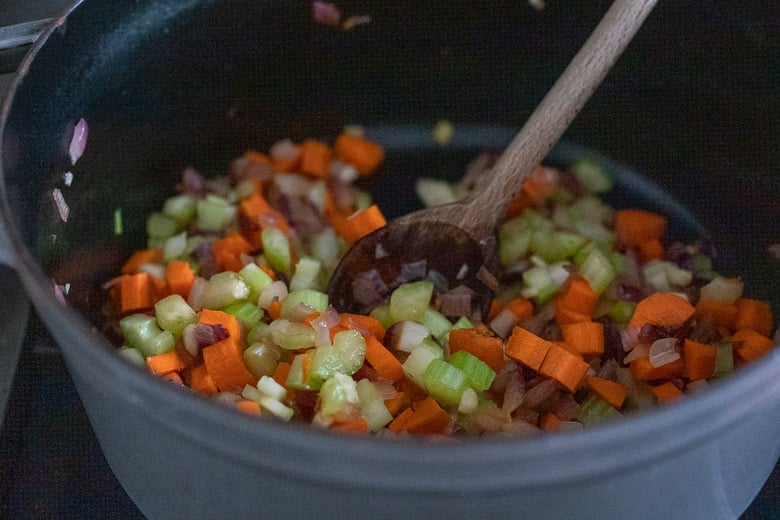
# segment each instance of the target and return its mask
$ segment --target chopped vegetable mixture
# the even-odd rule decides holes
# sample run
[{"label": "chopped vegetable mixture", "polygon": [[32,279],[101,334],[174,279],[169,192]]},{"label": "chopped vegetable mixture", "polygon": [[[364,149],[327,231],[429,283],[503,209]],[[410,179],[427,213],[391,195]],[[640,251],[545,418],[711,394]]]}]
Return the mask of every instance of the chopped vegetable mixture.
[{"label": "chopped vegetable mixture", "polygon": [[[743,280],[716,274],[706,243],[667,243],[665,216],[639,209],[613,209],[599,197],[611,189],[612,179],[595,163],[584,158],[564,170],[539,165],[512,202],[499,231],[501,283],[487,317],[471,314],[471,295],[466,287],[443,287],[437,274],[410,264],[406,281],[368,315],[341,313],[328,304],[327,280],[348,245],[386,223],[381,211],[352,181],[374,172],[383,160],[384,149],[353,128],[344,131],[330,144],[315,140],[277,142],[265,153],[250,150],[231,164],[229,176],[207,180],[192,168],[185,171],[178,191],[147,219],[148,246],[129,257],[120,275],[108,284],[110,308],[107,328],[120,332],[120,353],[158,376],[244,412],[286,421],[297,420],[340,431],[392,435],[519,435],[573,430],[615,419],[629,413],[682,399],[775,348],[773,313],[768,304],[743,295]],[[423,200],[438,204],[463,197],[468,185],[422,179],[417,187]],[[490,160],[474,161],[486,170]]]}]

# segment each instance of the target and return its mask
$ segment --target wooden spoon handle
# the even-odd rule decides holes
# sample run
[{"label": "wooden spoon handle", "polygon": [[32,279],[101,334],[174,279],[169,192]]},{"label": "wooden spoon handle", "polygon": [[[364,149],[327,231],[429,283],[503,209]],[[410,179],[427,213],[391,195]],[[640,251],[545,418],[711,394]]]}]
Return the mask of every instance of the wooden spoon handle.
[{"label": "wooden spoon handle", "polygon": [[569,126],[574,118],[597,88],[654,7],[657,0],[615,0],[593,32],[499,159],[492,171],[490,181],[468,200],[458,219],[463,227],[470,230],[477,236],[484,236],[484,232],[491,232],[503,217],[508,203],[519,190],[530,171],[539,164]]}]

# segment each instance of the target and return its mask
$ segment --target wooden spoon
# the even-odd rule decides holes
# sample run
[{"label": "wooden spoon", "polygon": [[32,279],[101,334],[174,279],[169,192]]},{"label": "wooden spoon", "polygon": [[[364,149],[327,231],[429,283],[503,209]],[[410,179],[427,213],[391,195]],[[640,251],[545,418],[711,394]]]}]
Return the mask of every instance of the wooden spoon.
[{"label": "wooden spoon", "polygon": [[472,316],[486,313],[497,285],[495,274],[498,270],[497,249],[497,228],[505,214],[507,204],[519,190],[530,171],[540,163],[596,89],[656,4],[656,0],[616,0],[586,42],[501,156],[490,173],[491,178],[462,201],[417,211],[397,219],[359,240],[348,250],[331,278],[328,289],[331,303],[339,311],[367,313],[380,303],[401,283],[427,277],[433,279],[441,291],[464,285],[472,291]]}]

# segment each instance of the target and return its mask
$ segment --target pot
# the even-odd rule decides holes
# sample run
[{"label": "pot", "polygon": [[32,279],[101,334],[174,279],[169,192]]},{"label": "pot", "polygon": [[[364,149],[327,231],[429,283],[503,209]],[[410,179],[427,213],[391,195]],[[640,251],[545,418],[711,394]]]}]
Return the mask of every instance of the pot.
[{"label": "pot", "polygon": [[[371,23],[348,31],[312,23],[311,4],[276,1],[156,0],[117,3],[83,0],[53,22],[23,62],[2,108],[2,224],[7,238],[6,261],[14,267],[36,309],[60,347],[108,463],[134,503],[150,518],[340,517],[563,518],[574,509],[581,518],[735,518],[748,506],[780,457],[780,354],[776,351],[701,395],[677,405],[584,432],[520,440],[497,438],[441,443],[409,438],[398,442],[339,436],[300,425],[257,420],[220,407],[156,379],[122,360],[100,331],[101,284],[114,275],[129,252],[143,244],[145,216],[167,196],[183,168],[191,165],[210,175],[222,174],[229,160],[249,147],[263,149],[280,137],[329,136],[348,123],[363,124],[388,150],[385,174],[369,187],[391,216],[408,210],[412,201],[402,177],[388,178],[391,172],[458,176],[471,156],[484,147],[501,148],[565,65],[606,7],[604,2],[541,14],[515,3],[486,11],[467,3],[460,10],[367,2],[343,7],[349,14],[371,14]],[[724,249],[721,269],[745,274],[749,293],[778,304],[780,269],[764,251],[776,232],[758,225],[780,215],[769,193],[780,184],[766,165],[773,164],[773,135],[745,129],[754,142],[735,141],[729,126],[709,133],[711,112],[733,116],[737,125],[745,117],[769,118],[747,98],[685,112],[702,118],[682,122],[675,110],[687,100],[709,101],[712,87],[691,76],[688,92],[674,93],[682,66],[650,52],[659,32],[668,39],[679,14],[669,5],[658,12],[569,132],[569,140],[594,135],[588,142],[610,156],[635,163],[679,197],[671,198],[659,185],[599,156],[620,182],[617,197],[672,212],[674,234],[702,233],[701,220]],[[711,153],[734,171],[763,173],[760,187],[749,187],[725,209],[706,199],[733,191],[733,177],[695,170],[694,163]],[[442,117],[456,121],[456,139],[445,149],[426,143],[429,130]],[[74,165],[67,154],[74,126],[83,117],[89,124],[88,148]],[[584,150],[564,144],[553,154],[562,161]],[[68,206],[67,222],[51,199],[58,188]],[[55,296],[55,284],[67,290],[66,306]],[[647,68],[665,77],[648,84]],[[122,233],[114,230],[117,210],[122,214]],[[722,138],[733,156],[712,145]],[[654,90],[658,107],[642,100]],[[569,28],[567,39],[550,27]]]}]

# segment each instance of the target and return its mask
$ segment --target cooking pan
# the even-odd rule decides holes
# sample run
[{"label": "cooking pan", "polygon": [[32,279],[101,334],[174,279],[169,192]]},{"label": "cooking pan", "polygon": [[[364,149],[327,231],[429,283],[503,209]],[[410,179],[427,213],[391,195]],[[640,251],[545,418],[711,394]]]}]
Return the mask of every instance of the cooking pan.
[{"label": "cooking pan", "polygon": [[[408,180],[415,174],[458,177],[470,157],[485,148],[500,148],[560,72],[606,8],[606,1],[535,10],[517,1],[488,7],[468,2],[436,7],[402,2],[357,2],[340,5],[345,14],[371,15],[371,23],[348,30],[313,23],[310,3],[285,1],[145,0],[118,3],[84,0],[55,20],[23,61],[2,110],[2,222],[7,238],[7,253],[39,315],[58,342],[108,463],[133,501],[149,518],[293,518],[330,517],[565,518],[575,511],[581,518],[735,518],[748,506],[780,456],[780,356],[775,352],[688,402],[580,433],[520,440],[500,438],[442,442],[353,438],[242,416],[156,379],[121,360],[100,331],[102,284],[114,275],[128,253],[143,245],[145,215],[163,201],[185,166],[194,166],[209,175],[223,174],[228,160],[249,148],[263,149],[278,138],[330,137],[345,124],[360,124],[388,146],[388,162],[368,187],[393,216],[414,205]],[[777,43],[770,34],[746,30],[740,8],[712,3],[702,10],[662,4],[567,135],[567,141],[588,144],[620,182],[616,200],[671,210],[676,236],[705,231],[720,246],[719,267],[724,273],[744,274],[749,293],[778,304],[780,270],[766,248],[776,239],[777,125],[771,115],[778,101],[763,96],[778,85],[767,66]],[[73,165],[67,152],[75,124],[84,117],[90,131],[84,155]],[[428,141],[428,131],[443,117],[455,121],[455,140],[444,149]],[[566,160],[584,149],[562,144],[551,159]],[[685,36],[686,20],[710,24],[708,31]],[[67,222],[51,199],[57,188],[68,204]],[[605,157],[635,165],[652,183]],[[721,60],[743,51],[753,65]],[[122,214],[121,234],[114,226],[117,210]],[[732,17],[714,16],[716,6]],[[67,293],[63,305],[54,288]]]}]

